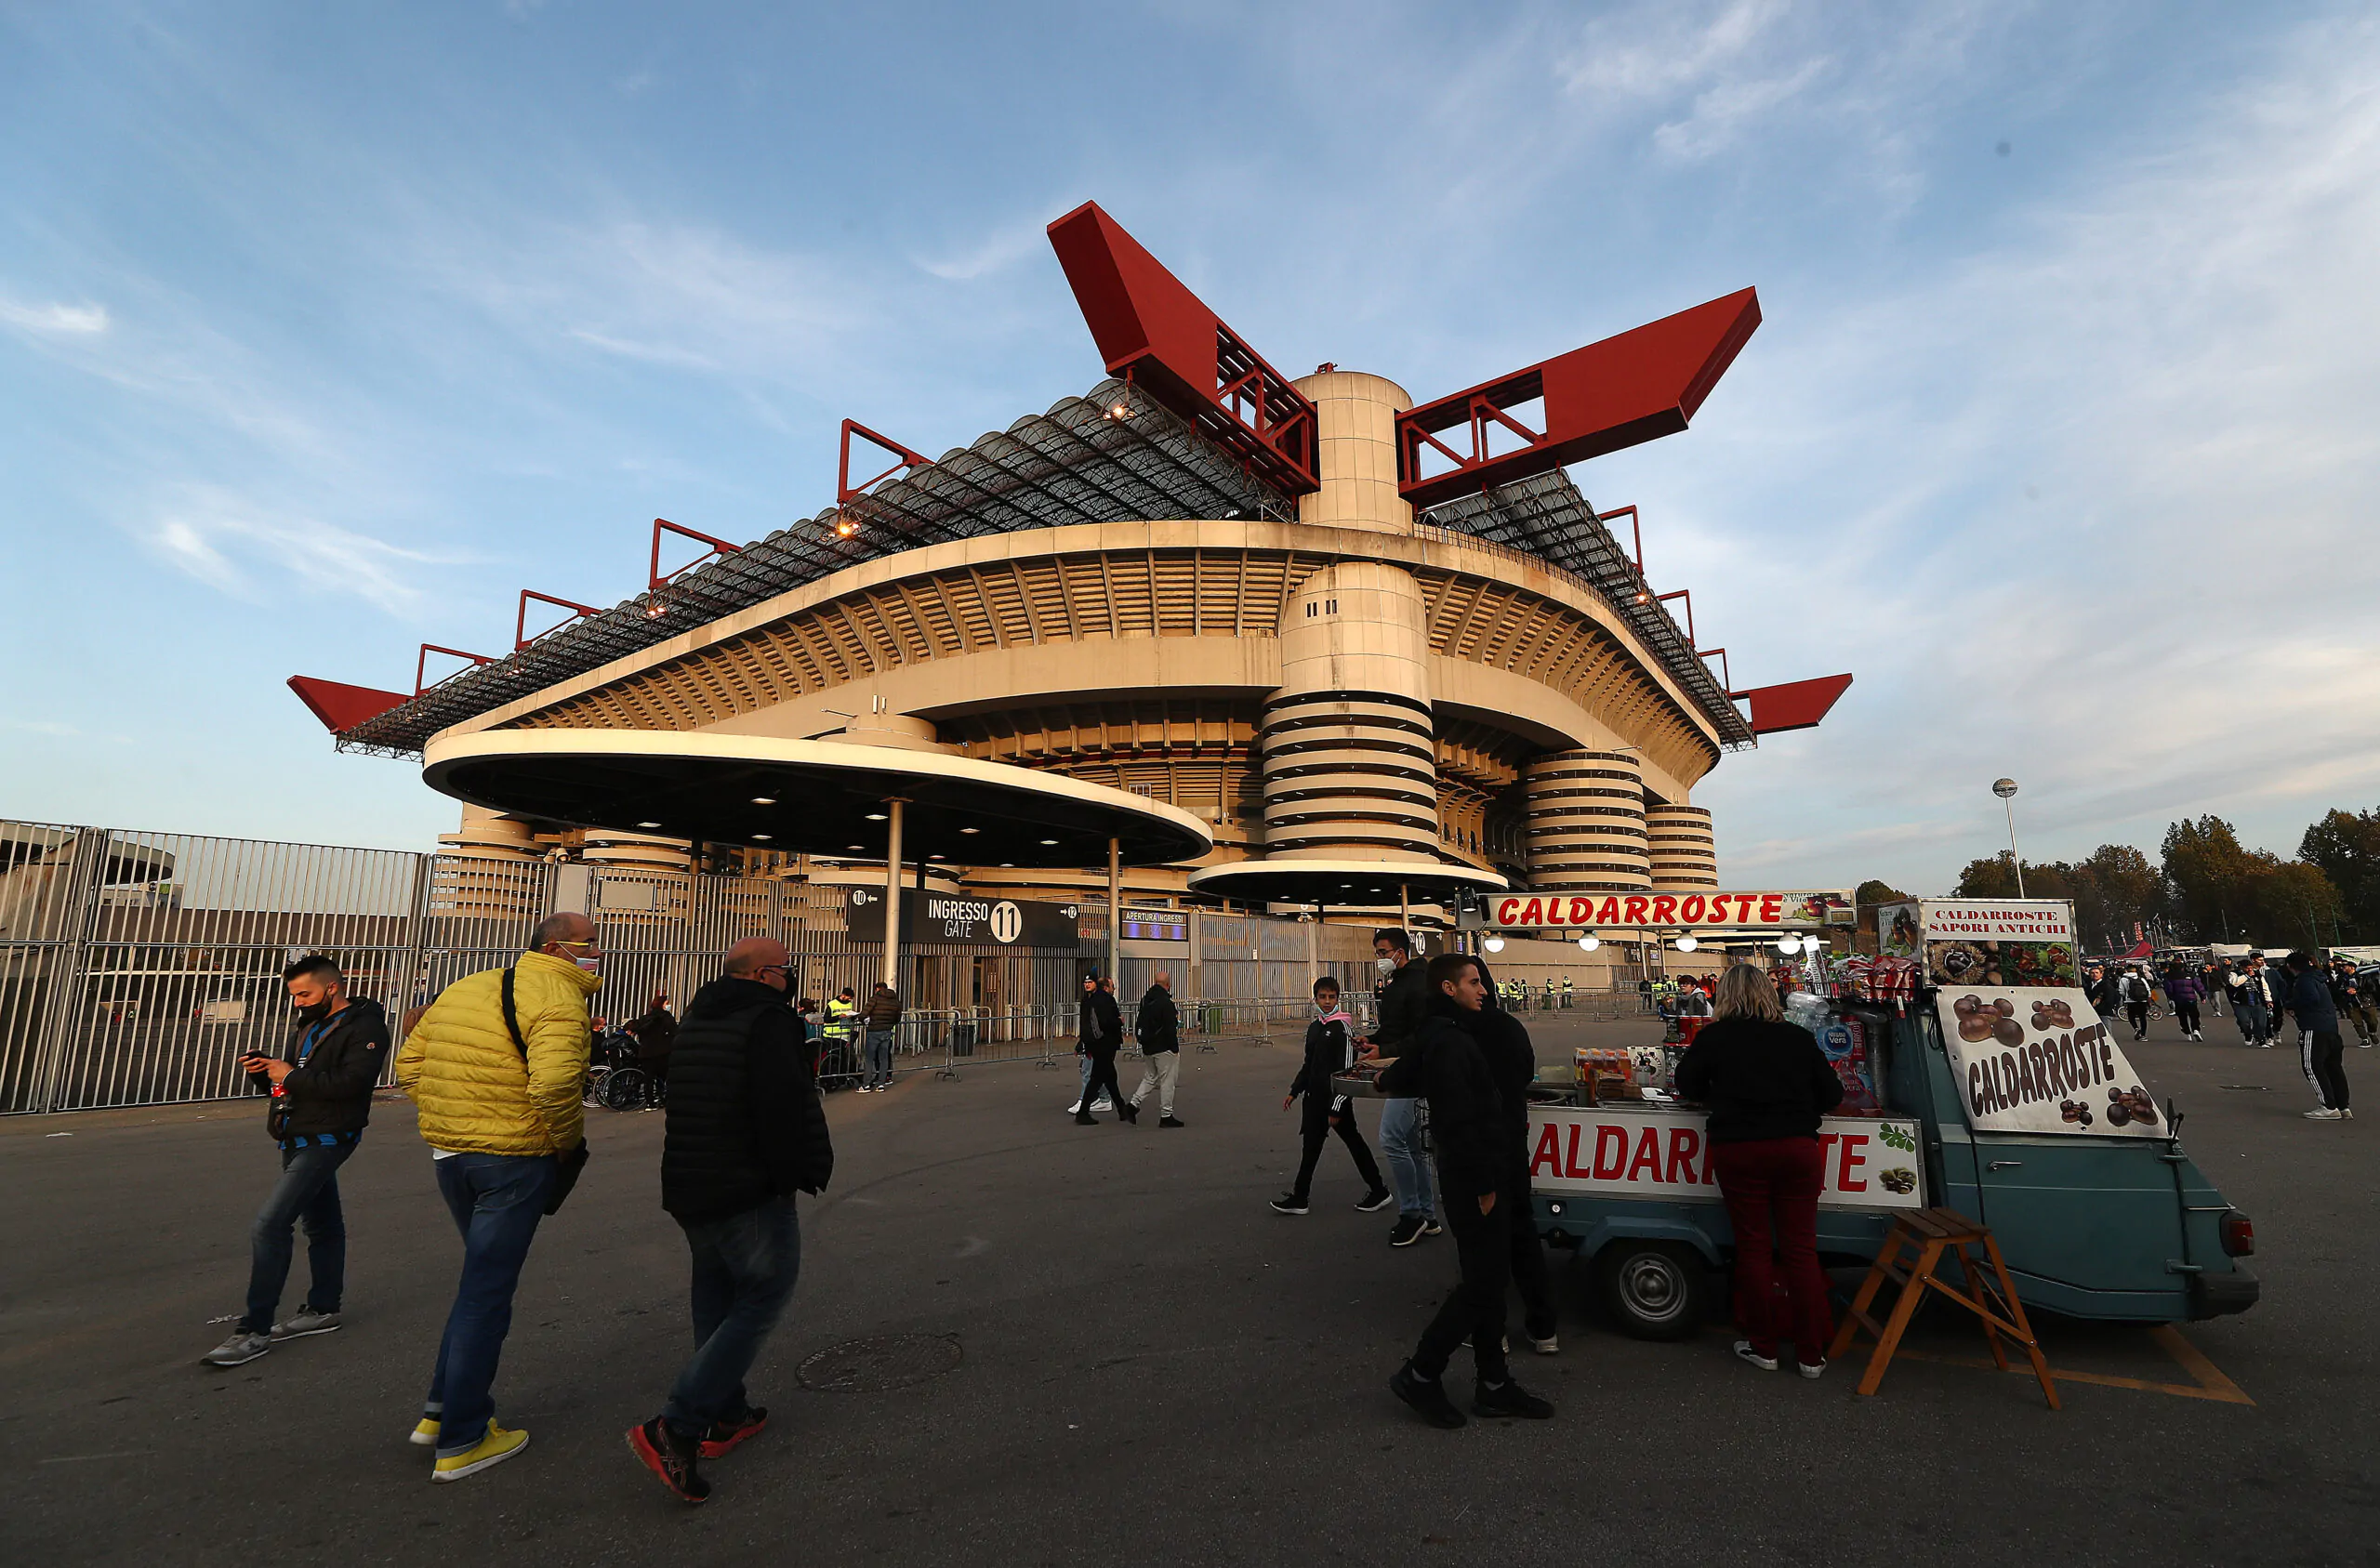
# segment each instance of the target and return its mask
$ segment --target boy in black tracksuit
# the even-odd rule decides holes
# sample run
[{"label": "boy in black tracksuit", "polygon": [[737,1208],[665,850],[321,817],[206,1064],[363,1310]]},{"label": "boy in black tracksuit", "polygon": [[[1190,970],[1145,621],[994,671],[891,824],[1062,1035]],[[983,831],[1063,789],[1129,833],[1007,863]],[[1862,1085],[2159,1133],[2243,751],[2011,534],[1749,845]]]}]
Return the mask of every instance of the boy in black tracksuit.
[{"label": "boy in black tracksuit", "polygon": [[1382,1092],[1428,1100],[1446,1222],[1456,1241],[1461,1280],[1424,1331],[1413,1355],[1389,1380],[1392,1391],[1434,1425],[1453,1429],[1465,1423],[1438,1381],[1454,1351],[1468,1332],[1477,1374],[1473,1408],[1480,1416],[1551,1416],[1554,1406],[1511,1380],[1505,1359],[1505,1295],[1512,1274],[1511,1225],[1531,1223],[1527,1201],[1510,1192],[1518,1170],[1497,1076],[1473,1033],[1486,996],[1487,976],[1476,958],[1451,953],[1429,961],[1431,1010],[1410,1048],[1382,1074]]},{"label": "boy in black tracksuit", "polygon": [[1304,1040],[1304,1061],[1282,1104],[1285,1111],[1302,1094],[1304,1098],[1302,1161],[1292,1191],[1270,1205],[1278,1213],[1299,1215],[1308,1213],[1311,1181],[1328,1136],[1336,1130],[1366,1182],[1366,1195],[1355,1207],[1369,1213],[1386,1206],[1395,1197],[1383,1184],[1378,1166],[1361,1132],[1351,1097],[1331,1093],[1332,1074],[1347,1070],[1356,1059],[1352,1019],[1339,1008],[1340,992],[1336,981],[1327,976],[1315,982],[1314,995],[1319,1015],[1310,1023]]}]

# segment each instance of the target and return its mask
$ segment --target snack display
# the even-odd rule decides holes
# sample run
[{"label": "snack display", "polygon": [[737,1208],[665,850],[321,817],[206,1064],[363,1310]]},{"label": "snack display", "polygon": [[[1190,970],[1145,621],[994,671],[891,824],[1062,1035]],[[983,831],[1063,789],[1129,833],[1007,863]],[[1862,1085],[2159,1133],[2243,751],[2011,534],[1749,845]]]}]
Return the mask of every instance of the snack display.
[{"label": "snack display", "polygon": [[1841,1115],[1882,1115],[1884,1109],[1876,1088],[1874,1067],[1869,1048],[1866,1024],[1857,1017],[1836,1018],[1817,1032],[1818,1042],[1844,1088],[1844,1098],[1834,1113]]}]

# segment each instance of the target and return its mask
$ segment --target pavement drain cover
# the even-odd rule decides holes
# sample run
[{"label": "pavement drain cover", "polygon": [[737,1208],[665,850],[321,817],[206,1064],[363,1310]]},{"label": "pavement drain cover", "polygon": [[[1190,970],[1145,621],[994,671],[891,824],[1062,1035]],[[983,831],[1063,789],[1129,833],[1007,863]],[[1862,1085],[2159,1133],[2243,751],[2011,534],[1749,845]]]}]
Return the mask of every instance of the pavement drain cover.
[{"label": "pavement drain cover", "polygon": [[803,1387],[817,1391],[859,1392],[889,1391],[928,1380],[957,1369],[963,1356],[957,1337],[930,1335],[896,1335],[852,1340],[816,1352],[799,1364],[798,1378]]}]

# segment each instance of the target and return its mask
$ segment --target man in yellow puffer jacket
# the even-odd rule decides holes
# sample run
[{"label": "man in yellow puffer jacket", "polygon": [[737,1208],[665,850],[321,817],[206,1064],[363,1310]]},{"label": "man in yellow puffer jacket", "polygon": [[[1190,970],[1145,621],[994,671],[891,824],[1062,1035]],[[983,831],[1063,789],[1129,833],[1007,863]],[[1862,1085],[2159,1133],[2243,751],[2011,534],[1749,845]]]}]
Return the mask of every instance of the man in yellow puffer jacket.
[{"label": "man in yellow puffer jacket", "polygon": [[440,1191],[465,1242],[464,1266],[414,1443],[437,1448],[432,1480],[452,1482],[502,1461],[527,1445],[526,1430],[502,1429],[495,1423],[492,1385],[510,1320],[512,1298],[529,1246],[558,1177],[559,1157],[583,1142],[583,1087],[589,1052],[588,1000],[600,985],[601,949],[586,915],[565,914],[548,917],[532,937],[534,946],[511,966],[514,1034],[504,1015],[502,968],[467,976],[445,988],[407,1034],[395,1062],[396,1080],[416,1105],[419,1132],[431,1149]]}]

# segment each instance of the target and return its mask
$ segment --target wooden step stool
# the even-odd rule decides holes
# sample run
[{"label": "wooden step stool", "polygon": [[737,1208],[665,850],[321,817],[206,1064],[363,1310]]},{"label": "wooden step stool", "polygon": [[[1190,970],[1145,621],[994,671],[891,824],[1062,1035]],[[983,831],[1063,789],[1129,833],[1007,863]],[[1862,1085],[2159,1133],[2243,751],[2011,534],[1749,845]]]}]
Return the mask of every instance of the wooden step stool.
[{"label": "wooden step stool", "polygon": [[[1840,1358],[1852,1345],[1858,1330],[1864,1326],[1876,1341],[1857,1392],[1874,1394],[1911,1318],[1929,1292],[1937,1292],[1977,1316],[1998,1369],[2007,1372],[2010,1364],[2000,1344],[2003,1336],[2024,1348],[2051,1410],[2061,1408],[2055,1383],[1990,1231],[1947,1207],[1899,1213],[1829,1351],[1829,1360]],[[1886,1277],[1899,1285],[1899,1294],[1888,1321],[1879,1326],[1868,1311]],[[1938,1277],[1937,1270],[1946,1256],[1954,1256],[1967,1288],[1963,1292]],[[1905,1245],[1911,1260],[1904,1267],[1899,1255]],[[1970,1249],[1978,1245],[1985,1257],[1978,1258]]]}]

